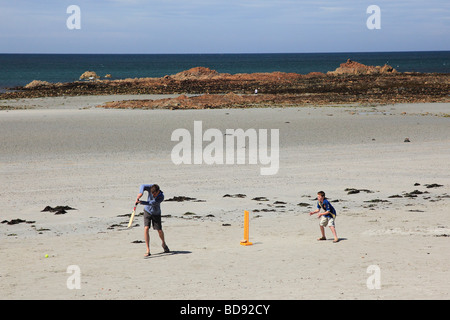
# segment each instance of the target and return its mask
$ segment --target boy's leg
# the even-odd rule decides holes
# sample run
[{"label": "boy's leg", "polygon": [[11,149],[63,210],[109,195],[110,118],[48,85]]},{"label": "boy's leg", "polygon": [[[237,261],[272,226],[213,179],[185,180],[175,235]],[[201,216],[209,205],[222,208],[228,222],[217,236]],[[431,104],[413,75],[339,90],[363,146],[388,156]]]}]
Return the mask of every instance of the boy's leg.
[{"label": "boy's leg", "polygon": [[319,240],[326,240],[325,233],[325,228],[321,225],[320,224],[320,229],[322,237],[320,238],[317,239]]},{"label": "boy's leg", "polygon": [[318,240],[326,240],[325,234],[325,230],[324,226],[326,226],[328,222],[328,219],[326,217],[322,216],[320,219],[320,220],[319,224],[322,237],[317,239]]},{"label": "boy's leg", "polygon": [[330,226],[330,230],[331,230],[334,236],[334,242],[338,242],[339,240],[337,236],[337,233],[334,226]]}]

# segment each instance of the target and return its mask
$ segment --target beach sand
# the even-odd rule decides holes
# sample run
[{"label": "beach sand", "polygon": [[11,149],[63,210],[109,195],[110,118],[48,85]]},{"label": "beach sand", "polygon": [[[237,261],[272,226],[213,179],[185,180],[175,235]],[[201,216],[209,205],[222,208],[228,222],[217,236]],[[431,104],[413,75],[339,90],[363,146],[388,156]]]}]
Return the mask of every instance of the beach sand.
[{"label": "beach sand", "polygon": [[[0,296],[4,299],[343,299],[449,299],[450,226],[447,207],[450,203],[450,117],[450,104],[408,104],[362,107],[348,106],[199,110],[106,110],[94,106],[118,97],[75,97],[0,101],[0,105],[34,106],[32,110],[0,110],[0,221],[26,220],[19,224],[0,223]],[[227,128],[279,129],[279,172],[274,175],[260,175],[262,164],[228,165],[175,165],[170,158],[175,142],[170,140],[174,129],[185,128],[193,133],[194,121],[202,121],[203,129],[216,128],[225,133]],[[144,258],[145,249],[142,216],[136,216],[133,229],[125,228],[141,183],[159,183],[167,200],[178,195],[202,201],[162,202],[163,225],[167,243],[174,254],[164,255],[156,230],[150,232],[152,257]],[[320,234],[317,216],[308,215],[316,206],[316,193],[322,189],[337,210],[336,229],[341,242],[333,244],[330,229],[326,230],[328,241],[316,241]],[[242,246],[244,209],[250,211],[250,246]],[[59,215],[41,211],[47,206],[69,206],[75,209]],[[348,188],[358,189],[359,193],[349,194]],[[78,280],[81,287],[70,289]],[[228,194],[244,197],[223,197]]]}]

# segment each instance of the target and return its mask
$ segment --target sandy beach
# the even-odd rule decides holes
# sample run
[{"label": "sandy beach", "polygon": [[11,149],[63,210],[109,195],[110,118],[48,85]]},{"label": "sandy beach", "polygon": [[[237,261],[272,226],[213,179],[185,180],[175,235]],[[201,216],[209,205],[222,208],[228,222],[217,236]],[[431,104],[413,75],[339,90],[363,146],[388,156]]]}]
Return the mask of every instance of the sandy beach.
[{"label": "sandy beach", "polygon": [[[401,104],[374,106],[337,105],[313,107],[194,110],[109,110],[96,107],[110,100],[168,97],[144,95],[140,96],[92,96],[2,100],[0,105],[14,108],[0,111],[0,239],[0,296],[4,299],[372,299],[450,299],[450,226],[447,207],[450,203],[450,103]],[[193,131],[195,121],[202,121],[203,129],[214,128],[224,133],[229,129],[279,129],[279,171],[273,175],[260,175],[261,164],[207,165],[174,164],[170,156],[176,142],[170,140],[174,130],[181,128]],[[141,183],[158,183],[168,200],[177,196],[196,198],[180,202],[164,201],[161,206],[166,240],[173,254],[164,254],[156,231],[150,231],[152,257],[144,258],[145,248],[142,216],[137,216],[132,229],[125,229]],[[337,211],[336,228],[340,241],[333,244],[331,230],[326,230],[328,241],[316,241],[320,234],[318,218],[308,214],[317,207],[316,193],[323,189]],[[244,210],[250,211],[250,246],[242,246]],[[68,206],[75,209],[59,215],[41,211],[47,206]],[[74,280],[72,270],[79,270],[78,278]],[[70,286],[79,280],[79,289]],[[9,224],[16,218],[24,222]]]}]

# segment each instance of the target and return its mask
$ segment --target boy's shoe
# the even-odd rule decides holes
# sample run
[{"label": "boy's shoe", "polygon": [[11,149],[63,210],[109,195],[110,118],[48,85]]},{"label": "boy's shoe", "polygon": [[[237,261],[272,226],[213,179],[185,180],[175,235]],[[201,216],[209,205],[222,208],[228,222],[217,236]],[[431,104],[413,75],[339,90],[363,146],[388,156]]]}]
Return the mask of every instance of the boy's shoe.
[{"label": "boy's shoe", "polygon": [[170,251],[170,250],[167,245],[163,245],[164,253],[169,253]]}]

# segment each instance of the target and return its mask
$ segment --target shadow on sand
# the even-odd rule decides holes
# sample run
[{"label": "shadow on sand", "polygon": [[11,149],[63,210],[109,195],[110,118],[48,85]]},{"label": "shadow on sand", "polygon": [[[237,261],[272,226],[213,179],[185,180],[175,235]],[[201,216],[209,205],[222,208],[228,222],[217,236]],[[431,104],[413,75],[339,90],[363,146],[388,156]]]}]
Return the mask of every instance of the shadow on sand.
[{"label": "shadow on sand", "polygon": [[143,258],[148,259],[155,258],[159,257],[175,255],[182,254],[189,254],[193,252],[189,251],[179,251],[175,250],[167,253],[165,252],[161,252],[153,254],[149,255],[151,256],[146,256]]}]

